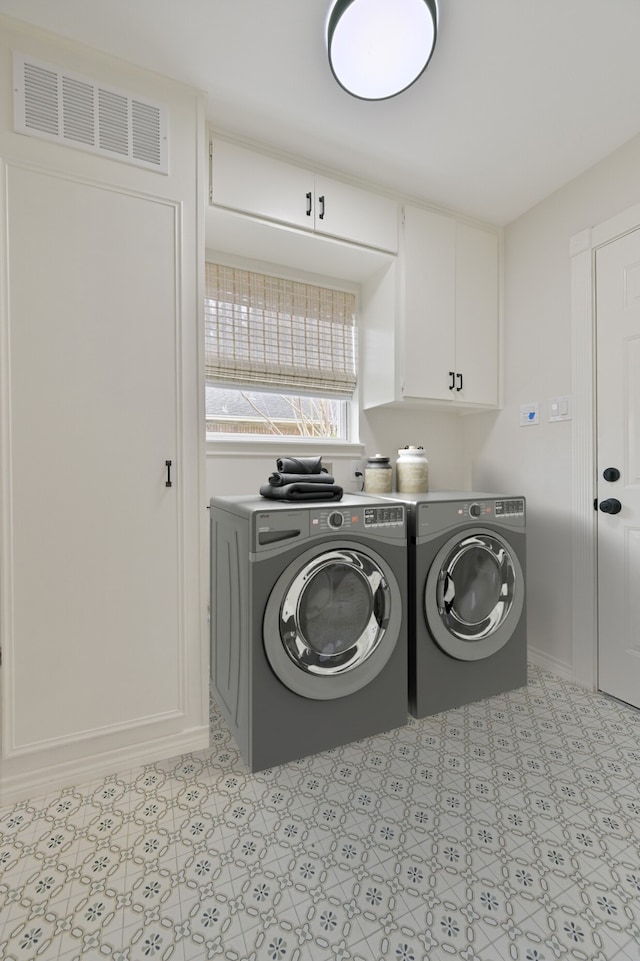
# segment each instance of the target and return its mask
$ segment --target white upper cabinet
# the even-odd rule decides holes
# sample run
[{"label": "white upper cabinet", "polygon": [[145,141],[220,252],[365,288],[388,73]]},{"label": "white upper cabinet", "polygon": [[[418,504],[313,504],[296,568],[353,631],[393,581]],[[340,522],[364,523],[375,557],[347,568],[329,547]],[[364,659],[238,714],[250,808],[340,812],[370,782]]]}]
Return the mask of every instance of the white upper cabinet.
[{"label": "white upper cabinet", "polygon": [[497,235],[457,221],[453,218],[408,205],[405,209],[402,267],[401,308],[405,337],[403,396],[444,401],[455,404],[496,406],[498,401],[498,244]]},{"label": "white upper cabinet", "polygon": [[[499,401],[498,357],[499,353],[499,248],[497,232],[462,223],[451,216],[408,205],[405,209],[401,247],[396,270],[388,268],[366,283],[363,290],[363,353],[362,392],[364,407],[425,402],[442,409],[484,409],[496,407]],[[385,357],[380,357],[379,346],[385,343]]]},{"label": "white upper cabinet", "polygon": [[313,228],[313,208],[312,175],[295,165],[259,154],[225,141],[215,140],[213,144],[210,200],[216,205],[247,213],[261,218],[279,220],[303,228]]},{"label": "white upper cabinet", "polygon": [[406,397],[450,399],[451,372],[455,375],[455,343],[456,268],[455,256],[456,222],[451,218],[416,208],[407,208],[405,212],[403,251],[401,259],[400,322],[404,337],[402,395]]},{"label": "white upper cabinet", "polygon": [[395,201],[383,196],[377,195],[363,189],[319,175],[314,175],[315,201],[314,207],[316,232],[342,238],[356,243],[396,253],[398,249],[398,209]]},{"label": "white upper cabinet", "polygon": [[498,336],[499,332],[498,267],[498,238],[495,234],[458,222],[456,230],[456,299],[455,316],[456,346],[455,357],[456,393],[461,382],[460,401],[496,407],[498,403]]},{"label": "white upper cabinet", "polygon": [[361,245],[395,253],[398,248],[398,212],[396,203],[390,198],[329,178],[293,164],[260,154],[217,138],[212,144],[211,202],[218,206],[245,213],[261,219],[282,223]]}]

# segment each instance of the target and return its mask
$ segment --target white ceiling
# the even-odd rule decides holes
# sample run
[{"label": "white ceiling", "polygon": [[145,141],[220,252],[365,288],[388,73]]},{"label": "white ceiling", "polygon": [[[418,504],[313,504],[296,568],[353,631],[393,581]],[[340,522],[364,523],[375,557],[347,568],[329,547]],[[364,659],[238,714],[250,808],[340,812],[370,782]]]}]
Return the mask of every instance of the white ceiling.
[{"label": "white ceiling", "polygon": [[375,103],[358,101],[342,91],[331,76],[326,57],[325,24],[333,0],[0,0],[0,12],[35,24],[198,87],[208,94],[208,118],[220,130],[437,204],[500,225],[510,221],[639,132],[640,55],[640,1],[631,0],[440,0],[439,36],[433,59],[418,83],[395,99]]}]

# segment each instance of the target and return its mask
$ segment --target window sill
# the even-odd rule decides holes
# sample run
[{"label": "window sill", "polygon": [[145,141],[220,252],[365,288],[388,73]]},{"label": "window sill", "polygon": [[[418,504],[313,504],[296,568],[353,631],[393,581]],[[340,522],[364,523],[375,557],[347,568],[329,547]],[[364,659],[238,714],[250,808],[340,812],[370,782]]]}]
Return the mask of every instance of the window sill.
[{"label": "window sill", "polygon": [[272,437],[233,437],[235,438],[206,439],[206,457],[232,456],[237,457],[276,456],[287,453],[297,456],[313,455],[320,453],[335,460],[342,458],[351,460],[362,459],[365,449],[364,444],[345,441],[317,438],[301,438],[297,439]]}]

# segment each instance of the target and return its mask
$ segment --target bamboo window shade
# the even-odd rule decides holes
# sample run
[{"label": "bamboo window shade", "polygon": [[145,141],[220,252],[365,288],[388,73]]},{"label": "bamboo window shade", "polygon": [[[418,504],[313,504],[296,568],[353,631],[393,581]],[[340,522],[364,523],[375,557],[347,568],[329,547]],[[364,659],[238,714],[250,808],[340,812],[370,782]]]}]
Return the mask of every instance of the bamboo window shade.
[{"label": "bamboo window shade", "polygon": [[207,262],[205,274],[205,358],[207,380],[252,387],[275,388],[292,392],[350,396],[356,387],[357,345],[355,319],[355,296],[350,293],[260,274],[242,269]]}]

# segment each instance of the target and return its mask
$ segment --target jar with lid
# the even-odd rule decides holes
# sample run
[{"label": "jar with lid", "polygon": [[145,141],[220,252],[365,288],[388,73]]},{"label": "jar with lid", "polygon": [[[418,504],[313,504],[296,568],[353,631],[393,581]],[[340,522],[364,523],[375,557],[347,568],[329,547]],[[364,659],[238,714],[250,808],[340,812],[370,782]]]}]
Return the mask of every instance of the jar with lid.
[{"label": "jar with lid", "polygon": [[429,472],[428,461],[421,446],[407,446],[398,450],[398,459],[396,463],[397,488],[398,492],[408,493],[427,492],[429,488]]},{"label": "jar with lid", "polygon": [[390,458],[377,454],[368,458],[365,468],[364,488],[366,493],[372,493],[376,494],[389,493],[392,491],[392,483],[393,469],[390,463]]}]

